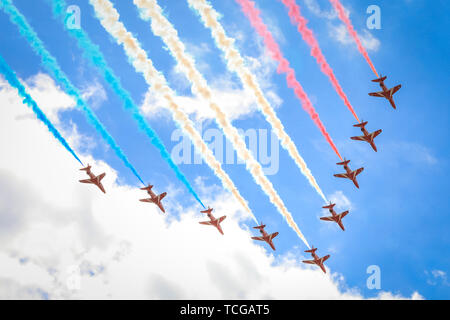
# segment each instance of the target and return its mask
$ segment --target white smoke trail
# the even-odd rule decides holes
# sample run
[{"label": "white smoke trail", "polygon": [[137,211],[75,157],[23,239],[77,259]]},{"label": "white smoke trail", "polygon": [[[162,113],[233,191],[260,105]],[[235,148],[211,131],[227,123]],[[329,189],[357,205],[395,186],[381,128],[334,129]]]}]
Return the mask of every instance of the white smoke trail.
[{"label": "white smoke trail", "polygon": [[201,97],[208,102],[209,106],[215,114],[215,118],[218,124],[234,147],[239,157],[244,160],[248,169],[257,183],[269,197],[271,201],[285,218],[290,227],[291,227],[309,248],[309,245],[306,239],[298,227],[290,213],[277,193],[269,179],[264,175],[262,167],[256,160],[246,146],[245,142],[219,106],[214,100],[212,92],[204,78],[196,68],[195,63],[192,57],[186,53],[184,45],[179,39],[177,32],[170,22],[165,18],[160,7],[155,0],[134,0],[135,5],[139,7],[142,18],[151,21],[151,27],[154,34],[162,38],[169,50],[176,60],[179,66],[191,83],[193,93]]},{"label": "white smoke trail", "polygon": [[94,7],[96,14],[102,25],[115,39],[119,45],[123,45],[126,53],[137,72],[142,73],[147,83],[162,97],[166,100],[168,106],[172,113],[173,117],[185,134],[189,136],[194,145],[203,157],[205,161],[221,181],[224,187],[229,190],[244,208],[252,217],[255,222],[259,223],[249,207],[247,202],[241,195],[231,179],[228,175],[222,168],[220,162],[217,161],[212,152],[205,143],[189,118],[180,108],[175,101],[175,94],[168,85],[163,75],[157,71],[152,62],[147,56],[146,52],[141,47],[139,43],[119,20],[119,15],[110,1],[104,0],[90,0],[91,5]]},{"label": "white smoke trail", "polygon": [[328,202],[322,191],[291,138],[286,132],[283,125],[265,97],[262,90],[258,84],[255,77],[245,65],[244,60],[234,45],[235,40],[227,36],[222,26],[219,22],[219,15],[210,4],[207,0],[187,0],[190,6],[198,12],[204,25],[209,28],[217,46],[223,51],[229,69],[237,74],[246,89],[253,93],[256,98],[257,103],[261,111],[264,115],[266,119],[271,125],[282,145],[286,149],[310,184],[315,189],[325,202]]}]

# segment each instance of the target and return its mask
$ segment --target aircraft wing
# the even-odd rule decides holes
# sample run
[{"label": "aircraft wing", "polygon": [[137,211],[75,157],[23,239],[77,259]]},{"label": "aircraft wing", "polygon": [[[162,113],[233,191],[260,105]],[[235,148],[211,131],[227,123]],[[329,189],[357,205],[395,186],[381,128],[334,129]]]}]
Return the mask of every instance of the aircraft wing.
[{"label": "aircraft wing", "polygon": [[151,198],[147,198],[145,199],[140,199],[139,201],[143,202],[154,203],[154,202]]},{"label": "aircraft wing", "polygon": [[365,168],[360,168],[354,171],[355,175],[354,174],[355,177],[361,173],[364,169]]},{"label": "aircraft wing", "polygon": [[316,264],[314,260],[304,260],[301,262],[308,264]]},{"label": "aircraft wing", "polygon": [[97,185],[103,193],[107,193],[106,192],[101,182],[100,183],[99,181]]},{"label": "aircraft wing", "polygon": [[353,140],[362,141],[366,141],[365,136],[355,136],[350,138]]},{"label": "aircraft wing", "polygon": [[224,219],[225,221],[226,216],[223,216],[219,218],[218,221],[220,224]]},{"label": "aircraft wing", "polygon": [[253,240],[265,241],[263,237],[252,237]]},{"label": "aircraft wing", "polygon": [[379,135],[382,131],[381,129],[380,129],[376,131],[371,134],[371,136],[372,140]]},{"label": "aircraft wing", "polygon": [[104,178],[106,174],[104,173],[103,173],[98,176],[97,177],[97,178],[99,182]]},{"label": "aircraft wing", "polygon": [[392,98],[395,93],[401,88],[401,85],[398,85],[394,87],[389,90],[390,98]]},{"label": "aircraft wing", "polygon": [[330,217],[321,217],[320,220],[329,221],[334,221],[332,216],[328,216]]},{"label": "aircraft wing", "polygon": [[338,215],[338,219],[340,219],[337,221],[341,221],[343,217],[345,217],[349,212],[350,211],[346,211],[344,212],[343,212]]},{"label": "aircraft wing", "polygon": [[212,222],[210,221],[205,221],[203,222],[199,222],[200,224],[207,225],[212,225]]},{"label": "aircraft wing", "polygon": [[331,256],[329,255],[327,255],[321,258],[320,259],[320,263],[324,264],[323,263]]},{"label": "aircraft wing", "polygon": [[162,202],[158,202],[157,205],[164,214],[165,212],[165,210],[162,204],[160,203]]},{"label": "aircraft wing", "polygon": [[385,97],[384,92],[382,91],[380,92],[375,92],[369,93],[370,96],[377,97]]},{"label": "aircraft wing", "polygon": [[347,173],[343,173],[341,174],[334,174],[335,177],[342,178],[349,178],[348,174]]},{"label": "aircraft wing", "polygon": [[277,232],[273,233],[270,235],[270,240],[271,240],[276,237],[279,233]]},{"label": "aircraft wing", "polygon": [[162,200],[167,194],[167,192],[165,192],[163,193],[158,196],[159,200]]},{"label": "aircraft wing", "polygon": [[87,183],[92,184],[95,182],[91,179],[85,179],[83,180],[79,180],[80,183]]}]

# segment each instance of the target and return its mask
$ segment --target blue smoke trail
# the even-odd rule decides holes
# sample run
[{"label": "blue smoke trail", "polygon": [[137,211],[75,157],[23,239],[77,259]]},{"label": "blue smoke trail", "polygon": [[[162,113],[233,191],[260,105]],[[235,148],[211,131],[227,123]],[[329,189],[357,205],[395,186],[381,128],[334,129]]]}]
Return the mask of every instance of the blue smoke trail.
[{"label": "blue smoke trail", "polygon": [[54,57],[49,53],[36,33],[23,16],[12,3],[11,0],[0,0],[0,7],[9,15],[11,22],[17,25],[22,36],[26,38],[34,51],[41,56],[42,64],[56,79],[63,87],[68,94],[75,98],[78,107],[84,111],[88,121],[101,135],[104,140],[109,144],[116,154],[143,184],[146,185],[121,149],[107,131],[103,125],[90,108],[82,98],[80,92],[75,88],[62,70]]},{"label": "blue smoke trail", "polygon": [[67,27],[67,20],[71,15],[66,13],[67,3],[63,0],[52,0],[53,12],[56,18],[60,18],[69,34],[77,40],[79,46],[83,51],[84,55],[100,72],[106,81],[123,102],[125,108],[131,112],[133,117],[137,122],[140,129],[150,138],[151,142],[159,151],[163,158],[174,171],[177,177],[186,187],[199,203],[204,207],[202,202],[187,179],[174,162],[162,141],[157,134],[148,124],[143,116],[142,116],[138,107],[134,102],[129,93],[122,86],[119,79],[114,73],[106,61],[98,46],[94,44],[86,33],[81,29],[73,29]]},{"label": "blue smoke trail", "polygon": [[27,92],[25,88],[17,77],[15,73],[9,66],[3,58],[4,57],[0,56],[0,71],[12,87],[16,88],[19,94],[23,99],[23,103],[27,104],[32,110],[36,115],[38,119],[42,121],[57,140],[69,151],[82,166],[84,166],[82,162],[67,142],[61,135],[37,104]]}]

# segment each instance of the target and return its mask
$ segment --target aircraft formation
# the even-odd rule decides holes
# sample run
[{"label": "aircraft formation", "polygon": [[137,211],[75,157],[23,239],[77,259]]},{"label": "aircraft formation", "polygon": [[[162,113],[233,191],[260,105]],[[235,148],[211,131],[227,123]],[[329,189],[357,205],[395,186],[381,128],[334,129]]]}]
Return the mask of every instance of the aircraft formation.
[{"label": "aircraft formation", "polygon": [[[383,131],[380,129],[370,133],[364,128],[368,122],[362,122],[353,126],[359,127],[364,135],[360,136],[351,137],[352,140],[363,141],[369,143],[373,150],[377,153],[377,149],[373,139]],[[351,160],[345,160],[336,164],[343,166],[346,172],[339,174],[334,174],[335,177],[348,179],[352,181],[356,188],[360,188],[356,177],[365,169],[362,167],[355,170],[351,170],[348,165]],[[384,83],[385,76],[371,81],[378,82],[384,91],[376,93],[369,93],[370,96],[385,97],[391,104],[394,109],[396,109],[395,103],[393,99],[393,94],[401,88],[400,84],[388,90]],[[322,207],[330,212],[331,216],[321,217],[319,220],[335,222],[344,232],[345,230],[342,220],[349,212],[348,210],[338,214],[333,210],[336,204],[331,202],[327,205]],[[165,210],[161,201],[167,195],[167,191],[157,195],[152,191],[153,184],[139,189],[146,191],[151,198],[140,199],[141,202],[153,203],[165,214]],[[206,214],[210,220],[199,222],[199,224],[212,226],[216,228],[221,235],[225,235],[224,234],[221,224],[227,216],[222,216],[216,219],[212,213],[213,208],[208,207],[208,209],[199,212]],[[280,233],[276,232],[269,234],[265,231],[266,225],[262,224],[253,228],[260,231],[261,236],[257,236],[251,237],[251,239],[265,242],[275,251],[276,249],[272,240]],[[85,180],[80,180],[81,183],[95,184],[104,194],[106,192],[101,182],[105,175],[105,173],[95,176],[91,171],[91,165],[79,170],[86,171],[90,178]],[[316,254],[317,248],[312,247],[304,252],[311,253],[313,260],[304,260],[303,263],[317,265],[326,274],[324,263],[331,255],[327,255],[321,258]]]},{"label": "aircraft formation", "polygon": [[[145,20],[150,20],[153,33],[161,38],[189,80],[195,93],[201,95],[215,113],[217,122],[240,156],[247,161],[246,165],[255,180],[269,198],[277,200],[272,202],[307,246],[310,247],[277,193],[260,169],[260,165],[248,150],[226,115],[212,98],[211,89],[196,67],[194,61],[184,50],[184,46],[173,27],[163,14],[162,10],[154,0],[135,1],[135,5],[141,10],[141,17]],[[151,89],[163,94],[168,103],[169,110],[175,115],[174,119],[189,137],[197,149],[210,151],[204,141],[196,135],[195,129],[187,116],[175,102],[176,95],[166,82],[162,72],[156,70],[152,61],[133,36],[118,19],[119,14],[109,0],[90,0],[97,18],[105,29],[125,50],[130,62],[138,58],[139,62],[133,64],[136,72],[144,74],[144,78]],[[287,149],[302,173],[323,199],[328,202],[295,146],[272,110],[253,74],[247,70],[239,53],[231,44],[235,41],[228,37],[214,14],[214,8],[205,0],[187,0],[190,6],[196,10],[205,26],[211,29],[216,44],[224,53],[225,58],[229,59],[227,67],[238,75],[244,87],[254,94],[261,111],[276,133],[284,148]],[[139,109],[125,89],[121,87],[120,80],[108,65],[99,48],[93,44],[87,34],[81,30],[75,33],[69,32],[76,40],[88,59],[99,69],[102,76],[131,112],[139,125],[175,172],[177,177],[204,208],[200,213],[208,215],[209,221],[201,221],[200,224],[214,227],[224,236],[222,225],[226,215],[216,218],[212,213],[214,209],[205,207],[187,180],[172,160],[162,142],[140,113]],[[143,184],[145,184],[124,153],[85,101],[77,88],[72,84],[31,26],[10,0],[0,0],[0,8],[10,16],[10,21],[17,25],[36,53],[41,56],[41,61],[46,70],[63,86],[65,91],[77,101],[88,120],[92,124],[115,153]],[[252,26],[263,39],[271,57],[279,64],[278,70],[286,74],[287,85],[292,89],[304,108],[341,160],[337,165],[343,167],[346,172],[334,174],[334,177],[351,180],[356,188],[360,188],[357,177],[364,171],[363,167],[353,170],[349,166],[350,160],[341,157],[309,99],[270,32],[262,20],[254,2],[247,0],[236,0]],[[363,135],[349,138],[353,140],[367,142],[376,153],[375,138],[382,133],[381,129],[371,132],[366,129],[368,121],[360,121],[325,59],[311,30],[306,27],[295,0],[289,13],[292,23],[298,24],[298,30],[311,49],[311,53],[321,66],[321,71],[327,74],[336,91],[358,122],[353,127],[360,129]],[[106,194],[102,181],[106,174],[95,175],[90,165],[85,166],[29,94],[14,73],[0,55],[0,66],[10,85],[17,89],[25,104],[31,107],[52,133],[83,167],[81,170],[86,172],[88,179],[78,180],[81,183],[94,185]],[[330,0],[368,63],[377,77],[373,82],[378,83],[383,91],[369,93],[369,96],[386,98],[394,110],[397,108],[393,96],[402,86],[398,85],[390,89],[385,84],[386,76],[379,76],[358,38],[339,0]],[[235,190],[233,194],[248,212],[252,214],[250,209],[214,156],[202,151],[203,160],[211,167],[226,189]],[[156,205],[162,213],[166,213],[162,200],[167,196],[167,192],[156,194],[151,183],[139,189],[146,192],[148,197],[138,201]],[[330,216],[320,217],[322,221],[334,222],[345,232],[342,220],[349,212],[336,213],[334,209],[336,204],[331,202],[321,208],[328,209]],[[265,230],[266,225],[261,224],[252,228],[259,230],[260,235],[251,237],[252,240],[263,241],[275,251],[274,238],[278,236],[278,231],[270,234]],[[326,272],[324,263],[331,255],[320,258],[316,253],[317,249],[313,247],[304,252],[312,254],[313,260],[304,260],[303,263],[316,265]],[[67,7],[64,0],[52,0],[54,13],[65,22],[67,17],[61,9]],[[167,29],[171,32],[160,32]]]}]

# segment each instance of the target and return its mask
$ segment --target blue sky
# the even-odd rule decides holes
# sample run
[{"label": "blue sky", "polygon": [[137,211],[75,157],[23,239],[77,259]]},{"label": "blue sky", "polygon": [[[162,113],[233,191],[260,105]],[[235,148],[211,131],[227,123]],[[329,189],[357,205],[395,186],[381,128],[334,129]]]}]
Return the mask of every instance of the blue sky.
[{"label": "blue sky", "polygon": [[[264,20],[275,34],[283,52],[291,64],[342,155],[351,160],[351,168],[366,167],[359,179],[361,189],[357,191],[349,181],[334,179],[333,174],[342,171],[335,164],[338,160],[286,84],[284,76],[277,74],[265,55],[261,42],[235,1],[210,1],[222,17],[221,21],[229,35],[239,36],[236,44],[242,54],[268,63],[269,72],[264,82],[267,90],[275,93],[281,100],[277,113],[327,197],[340,192],[352,203],[350,213],[344,220],[345,232],[320,220],[322,201],[296,167],[286,151],[280,148],[278,174],[268,176],[310,243],[319,248],[319,254],[331,253],[328,265],[332,271],[344,275],[347,287],[356,287],[367,297],[375,296],[378,291],[366,289],[366,268],[371,265],[381,266],[381,289],[408,296],[417,291],[427,299],[450,298],[450,287],[446,276],[436,276],[436,270],[450,273],[449,236],[447,231],[450,221],[447,211],[449,156],[448,139],[449,63],[450,45],[448,37],[450,22],[443,13],[450,10],[450,5],[444,1],[399,0],[394,2],[345,0],[343,4],[350,10],[352,22],[359,33],[366,36],[366,7],[376,3],[381,9],[381,29],[369,32],[380,44],[368,52],[379,73],[389,76],[386,82],[389,88],[401,82],[402,88],[396,95],[397,110],[393,110],[385,100],[369,97],[366,93],[380,90],[378,86],[370,81],[374,76],[355,45],[335,36],[341,21],[319,13],[312,4],[317,4],[322,13],[333,12],[328,1],[297,0],[328,61],[360,118],[370,122],[367,127],[371,132],[380,128],[384,131],[376,140],[378,152],[373,152],[368,144],[349,140],[349,136],[360,135],[353,118],[309,53],[309,49],[288,19],[287,11],[280,1],[270,0],[256,1]],[[191,206],[196,203],[144,135],[96,70],[84,58],[76,43],[52,15],[50,6],[44,1],[15,0],[14,4],[25,16],[74,84],[82,90],[98,82],[107,95],[94,110],[145,180],[154,183],[158,190],[182,189],[174,199],[182,206]],[[221,83],[231,84],[236,89],[242,88],[239,79],[228,70],[208,31],[184,1],[158,1],[176,28],[206,79],[214,86],[219,87]],[[279,231],[276,256],[292,252],[300,258],[305,247],[272,205],[242,165],[228,164],[224,167],[249,203],[257,218],[267,224],[269,231]],[[143,103],[148,87],[143,78],[134,71],[123,51],[102,27],[87,1],[67,1],[80,7],[82,27],[99,47],[136,102]],[[192,95],[183,75],[174,71],[176,63],[160,39],[153,35],[148,23],[140,19],[137,10],[131,1],[115,1],[115,5],[125,25],[139,40],[157,68],[164,73],[170,84],[179,95]],[[38,58],[4,12],[0,12],[1,44],[0,53],[23,80],[44,71]],[[82,134],[91,138],[92,143],[79,150],[105,161],[118,172],[120,182],[137,186],[139,182],[102,141],[80,112],[72,110],[61,113],[61,124],[75,124]],[[170,150],[177,144],[170,138],[176,127],[169,114],[149,117],[149,122]],[[180,168],[192,183],[200,176],[208,186],[221,184],[206,165],[181,164]],[[233,121],[236,127],[244,129],[269,129],[261,113],[255,111]],[[203,123],[203,129],[217,126],[211,119]]]}]

